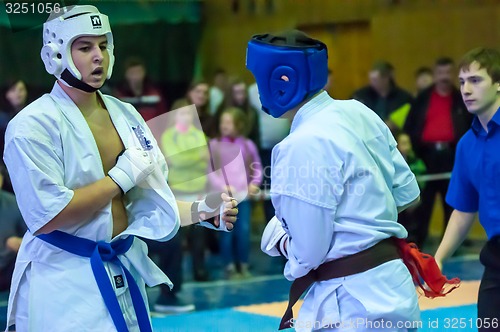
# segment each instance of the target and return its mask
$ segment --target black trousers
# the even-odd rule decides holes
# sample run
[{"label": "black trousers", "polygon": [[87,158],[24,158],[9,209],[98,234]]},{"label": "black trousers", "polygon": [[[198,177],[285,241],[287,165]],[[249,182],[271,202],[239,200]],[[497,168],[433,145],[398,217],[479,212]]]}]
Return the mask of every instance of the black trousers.
[{"label": "black trousers", "polygon": [[500,331],[500,236],[495,236],[488,241],[481,251],[480,256],[481,263],[486,267],[482,277],[478,295],[478,331]]},{"label": "black trousers", "polygon": [[[259,152],[263,169],[263,180],[260,188],[264,191],[269,191],[271,188],[271,161],[272,149],[261,149]],[[265,217],[265,221],[266,223],[275,216],[275,210],[272,203],[270,199],[266,199],[268,200],[264,200],[263,205]]]},{"label": "black trousers", "polygon": [[206,263],[205,252],[210,243],[211,247],[214,245],[210,242],[212,241],[218,242],[216,238],[214,241],[211,237],[216,236],[216,232],[200,226],[195,225],[191,225],[181,230],[184,235],[187,239],[189,249],[192,259],[192,264],[193,276],[196,281],[201,277],[208,274]]},{"label": "black trousers", "polygon": [[8,291],[10,288],[12,278],[15,265],[15,259],[14,259],[8,263],[3,269],[0,269],[0,291]]},{"label": "black trousers", "polygon": [[422,221],[419,215],[420,204],[419,206],[411,207],[401,212],[398,216],[398,222],[404,226],[408,232],[407,241],[416,243],[421,249],[421,242],[418,237],[418,233],[420,225],[419,225]]},{"label": "black trousers", "polygon": [[[421,193],[421,203],[416,212],[417,217],[419,220],[416,226],[414,237],[417,245],[422,247],[428,235],[430,220],[436,198],[436,194],[440,194],[443,203],[444,217],[444,221],[443,234],[453,209],[444,201],[448,190],[449,180],[438,180],[436,181],[430,181],[426,182],[424,188]],[[428,174],[435,174],[451,172],[453,166],[455,150],[451,147],[441,150],[437,150],[430,146],[420,149],[421,157],[426,165]]]},{"label": "black trousers", "polygon": [[[148,246],[149,252],[149,256],[157,261],[159,268],[167,275],[174,285],[172,292],[175,293],[181,289],[183,279],[182,264],[183,257],[182,240],[182,232],[179,231],[173,238],[165,242],[161,242],[150,240],[145,240]],[[168,286],[164,284],[160,284],[161,293],[166,294],[171,292]]]},{"label": "black trousers", "polygon": [[449,219],[453,210],[454,209],[444,202],[448,188],[449,180],[438,180],[436,181],[428,181],[421,193],[421,203],[416,209],[414,218],[417,219],[414,232],[415,243],[421,248],[428,236],[430,221],[437,194],[440,193],[443,203],[444,219],[443,234]]}]

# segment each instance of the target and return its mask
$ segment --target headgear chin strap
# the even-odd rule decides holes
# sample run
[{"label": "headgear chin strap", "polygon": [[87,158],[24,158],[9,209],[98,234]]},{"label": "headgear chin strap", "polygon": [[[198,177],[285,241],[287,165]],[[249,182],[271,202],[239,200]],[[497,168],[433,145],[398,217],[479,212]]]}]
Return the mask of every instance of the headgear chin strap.
[{"label": "headgear chin strap", "polygon": [[247,45],[246,65],[255,77],[258,88],[263,110],[274,117],[278,118],[321,90],[327,82],[328,74],[328,58],[326,45],[320,41],[311,38],[298,31],[294,34],[275,36],[270,34],[254,35]]},{"label": "headgear chin strap", "polygon": [[71,54],[71,47],[74,40],[81,36],[100,36],[105,35],[107,40],[107,49],[109,56],[109,63],[107,73],[107,80],[111,77],[114,60],[113,50],[114,50],[113,38],[108,18],[106,15],[100,13],[96,7],[88,5],[78,6],[60,8],[63,13],[56,14],[56,16],[51,15],[48,21],[43,24],[43,46],[41,52],[41,57],[44,63],[46,71],[59,79],[65,84],[87,92],[92,92],[98,90],[82,81],[82,76],[74,64]]}]

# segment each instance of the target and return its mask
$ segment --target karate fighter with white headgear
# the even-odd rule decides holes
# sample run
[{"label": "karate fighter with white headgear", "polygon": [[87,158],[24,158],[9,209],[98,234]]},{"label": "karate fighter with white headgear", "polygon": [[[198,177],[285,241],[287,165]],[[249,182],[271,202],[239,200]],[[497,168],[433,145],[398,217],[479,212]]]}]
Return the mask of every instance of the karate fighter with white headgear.
[{"label": "karate fighter with white headgear", "polygon": [[[288,280],[294,280],[290,295],[290,304],[279,328],[295,327],[296,331],[371,331],[375,327],[387,327],[386,331],[406,331],[418,326],[420,315],[415,288],[410,273],[400,258],[394,238],[404,239],[408,233],[397,221],[398,212],[419,201],[419,190],[415,177],[396,147],[396,143],[388,128],[372,110],[354,100],[334,100],[322,88],[326,83],[328,72],[326,45],[295,29],[276,35],[269,34],[255,35],[248,44],[246,65],[256,78],[263,110],[275,117],[286,117],[293,119],[290,134],[272,150],[271,183],[271,198],[277,214],[268,224],[264,232],[261,245],[263,251],[272,256],[283,255],[288,259],[283,273]],[[311,285],[297,318],[293,320],[291,308],[299,296]]]},{"label": "karate fighter with white headgear", "polygon": [[[200,202],[177,202],[167,184],[168,168],[155,139],[140,115],[131,105],[97,91],[111,75],[114,62],[113,39],[108,18],[93,6],[63,7],[60,13],[51,16],[43,27],[43,46],[41,54],[46,70],[57,78],[52,91],[27,106],[10,122],[6,133],[4,158],[10,174],[20,210],[29,230],[24,236],[15,267],[8,307],[8,330],[27,331],[152,331],[145,285],[172,284],[168,278],[148,257],[146,244],[136,236],[162,241],[171,239],[181,226],[199,223],[210,228],[226,231],[231,230],[237,214],[236,201],[224,194],[212,194]],[[213,216],[212,221],[199,221]]]}]

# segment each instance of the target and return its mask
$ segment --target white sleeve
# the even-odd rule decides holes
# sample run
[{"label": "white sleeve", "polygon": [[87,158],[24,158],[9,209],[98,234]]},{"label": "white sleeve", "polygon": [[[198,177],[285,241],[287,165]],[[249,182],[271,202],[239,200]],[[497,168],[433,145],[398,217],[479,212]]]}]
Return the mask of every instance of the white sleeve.
[{"label": "white sleeve", "polygon": [[333,221],[335,210],[322,207],[285,195],[280,195],[273,198],[273,203],[277,204],[278,217],[281,221],[283,227],[289,236],[287,245],[288,261],[286,265],[284,274],[289,281],[304,276],[311,270],[316,268],[323,263],[330,249],[334,232]]},{"label": "white sleeve", "polygon": [[4,160],[10,174],[18,205],[22,215],[31,233],[36,232],[61,212],[71,200],[74,194],[73,190],[66,187],[64,181],[64,167],[62,159],[56,152],[56,148],[50,142],[40,139],[21,137],[14,137],[6,143],[4,154]]},{"label": "white sleeve", "polygon": [[392,190],[392,194],[396,203],[396,206],[401,207],[406,205],[412,202],[419,196],[420,192],[417,181],[415,175],[411,171],[408,165],[399,151],[396,146],[391,146],[392,151],[392,159],[394,167],[394,173]]}]

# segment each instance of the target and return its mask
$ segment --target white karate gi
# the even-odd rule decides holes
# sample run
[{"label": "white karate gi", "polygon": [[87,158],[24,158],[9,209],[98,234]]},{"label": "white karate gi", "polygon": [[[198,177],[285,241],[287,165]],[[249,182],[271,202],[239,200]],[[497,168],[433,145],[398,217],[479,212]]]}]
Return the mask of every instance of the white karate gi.
[{"label": "white karate gi", "polygon": [[[288,259],[284,272],[286,279],[293,280],[303,276],[323,263],[367,249],[383,239],[394,236],[405,239],[407,232],[397,221],[397,206],[407,205],[418,197],[419,191],[415,177],[396,148],[396,143],[388,128],[375,113],[357,101],[345,101],[333,100],[325,91],[300,108],[293,121],[290,134],[272,150],[272,181],[271,196],[277,217],[290,237],[287,245]],[[420,316],[416,293],[410,274],[401,260],[393,260],[368,271],[354,275],[314,283],[308,293],[294,325],[297,331],[309,331],[323,327],[329,323],[343,327],[342,331],[365,331],[357,318],[372,321],[389,320],[395,324],[400,321],[419,322]],[[276,255],[276,249],[264,250],[271,255]],[[387,331],[407,330],[394,328]]]},{"label": "white karate gi", "polygon": [[[92,133],[81,112],[56,82],[51,93],[44,95],[21,111],[9,124],[6,135],[4,159],[11,175],[19,207],[29,229],[24,238],[18,255],[9,299],[8,316],[8,326],[16,323],[17,332],[37,331],[112,331],[116,330],[94,279],[89,258],[77,256],[57,248],[32,235],[51,220],[69,203],[73,196],[73,190],[95,182],[105,176],[98,149]],[[175,199],[166,182],[168,172],[165,160],[152,134],[141,117],[133,107],[114,98],[100,94],[125,147],[142,146],[131,128],[140,125],[153,146],[150,154],[160,166],[144,183],[132,189],[124,196],[129,225],[126,230],[112,239],[113,224],[111,202],[94,214],[92,220],[59,230],[73,235],[95,241],[109,241],[131,235],[164,241],[174,236],[181,224]],[[134,276],[148,307],[144,282],[150,286],[166,283],[171,285],[170,279],[147,257],[147,245],[136,237],[131,248],[119,258]],[[138,331],[126,281],[124,287],[116,289],[113,276],[124,275],[120,268],[108,263],[104,263],[113,285],[130,331]]]}]

